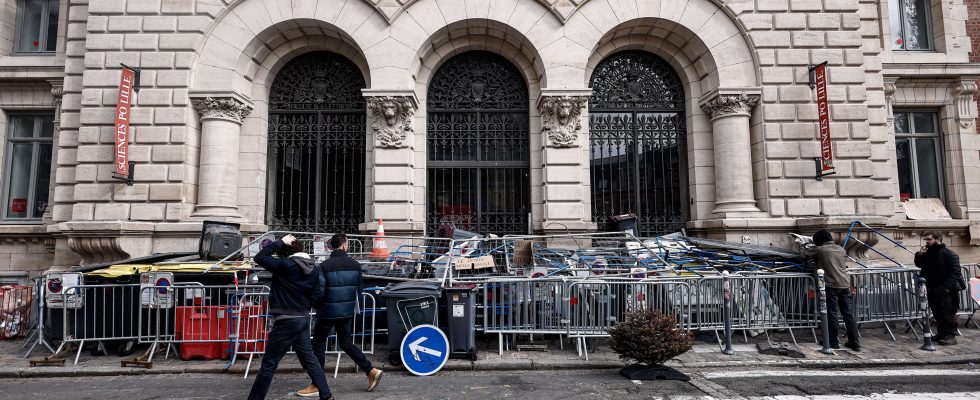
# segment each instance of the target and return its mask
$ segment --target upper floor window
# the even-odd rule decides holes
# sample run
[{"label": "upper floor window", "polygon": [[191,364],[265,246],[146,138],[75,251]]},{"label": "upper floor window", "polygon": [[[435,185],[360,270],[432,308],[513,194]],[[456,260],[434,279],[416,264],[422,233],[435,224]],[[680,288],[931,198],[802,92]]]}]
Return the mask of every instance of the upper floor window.
[{"label": "upper floor window", "polygon": [[891,30],[891,49],[896,50],[932,50],[932,32],[930,6],[930,0],[889,0],[889,18]]},{"label": "upper floor window", "polygon": [[39,222],[48,204],[49,184],[51,176],[53,125],[53,116],[49,114],[34,114],[32,115],[11,115],[8,121],[8,129],[3,167],[3,190],[2,195],[3,205],[0,215],[5,222]]},{"label": "upper floor window", "polygon": [[54,52],[56,48],[59,10],[59,0],[18,0],[17,29],[15,51],[23,53]]},{"label": "upper floor window", "polygon": [[943,178],[941,136],[939,130],[937,120],[937,114],[933,112],[897,111],[893,113],[896,138],[896,156],[900,196],[902,200],[910,198],[943,198]]}]

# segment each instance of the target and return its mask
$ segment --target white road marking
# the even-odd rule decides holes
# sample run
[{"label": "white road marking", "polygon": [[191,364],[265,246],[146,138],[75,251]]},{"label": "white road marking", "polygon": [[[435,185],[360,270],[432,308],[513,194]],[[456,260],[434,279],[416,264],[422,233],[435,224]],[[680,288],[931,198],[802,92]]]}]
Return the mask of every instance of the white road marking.
[{"label": "white road marking", "polygon": [[751,400],[973,400],[980,399],[980,392],[951,392],[949,393],[873,393],[867,396],[851,395],[823,395],[811,396],[785,395],[758,397],[750,397]]},{"label": "white road marking", "polygon": [[902,369],[900,370],[759,370],[737,371],[705,372],[701,374],[707,379],[744,378],[775,377],[804,376],[809,377],[895,377],[918,376],[980,376],[979,370],[929,369]]}]

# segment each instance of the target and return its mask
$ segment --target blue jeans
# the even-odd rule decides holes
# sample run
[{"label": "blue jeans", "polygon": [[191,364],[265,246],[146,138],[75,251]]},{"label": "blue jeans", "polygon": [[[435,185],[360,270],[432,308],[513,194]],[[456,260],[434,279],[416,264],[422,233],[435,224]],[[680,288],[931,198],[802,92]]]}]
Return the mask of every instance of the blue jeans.
[{"label": "blue jeans", "polygon": [[327,399],[331,397],[330,391],[321,365],[313,353],[309,333],[309,317],[301,317],[277,320],[268,337],[259,373],[256,377],[248,397],[249,400],[260,400],[264,399],[269,389],[279,363],[292,346],[302,366],[306,370],[319,392],[320,399]]}]

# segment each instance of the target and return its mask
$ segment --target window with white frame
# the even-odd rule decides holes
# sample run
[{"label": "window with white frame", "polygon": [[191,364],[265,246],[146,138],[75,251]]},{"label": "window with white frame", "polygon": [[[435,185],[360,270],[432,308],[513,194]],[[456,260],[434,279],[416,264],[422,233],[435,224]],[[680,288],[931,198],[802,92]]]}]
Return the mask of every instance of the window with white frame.
[{"label": "window with white frame", "polygon": [[53,118],[52,114],[14,114],[9,116],[3,167],[3,190],[2,194],[3,206],[0,216],[4,222],[39,222],[48,204],[48,198],[52,156]]},{"label": "window with white frame", "polygon": [[16,30],[15,52],[24,53],[33,53],[54,52],[56,48],[60,0],[19,0]]},{"label": "window with white frame", "polygon": [[932,42],[930,0],[889,0],[889,18],[891,30],[891,49],[896,50],[932,50]]},{"label": "window with white frame", "polygon": [[900,196],[903,200],[910,198],[944,198],[943,191],[942,145],[936,112],[906,111],[895,111],[894,116],[894,122],[896,138],[896,156]]}]

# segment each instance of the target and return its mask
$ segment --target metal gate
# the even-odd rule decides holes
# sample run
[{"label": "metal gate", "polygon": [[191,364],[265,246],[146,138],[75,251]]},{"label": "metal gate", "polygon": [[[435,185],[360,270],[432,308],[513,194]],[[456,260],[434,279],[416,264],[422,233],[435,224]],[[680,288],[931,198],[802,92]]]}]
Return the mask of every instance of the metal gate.
[{"label": "metal gate", "polygon": [[427,230],[434,233],[443,223],[453,223],[459,228],[481,233],[510,234],[527,234],[530,209],[529,102],[527,86],[519,71],[503,57],[489,52],[473,51],[455,56],[442,65],[434,75],[428,89],[427,104],[428,203]]},{"label": "metal gate", "polygon": [[687,220],[687,197],[685,143],[686,131],[684,89],[680,79],[669,64],[655,55],[640,51],[624,51],[610,56],[598,64],[591,78],[590,87],[594,90],[589,103],[592,216],[600,230],[614,230],[610,216],[631,213],[637,214],[637,234],[645,236],[675,232],[684,227]]},{"label": "metal gate", "polygon": [[296,58],[288,63],[275,78],[270,94],[269,109],[267,220],[271,229],[322,232],[356,232],[359,223],[364,222],[364,180],[366,132],[365,125],[365,102],[361,92],[366,83],[357,65],[342,56],[328,52],[313,52]]}]

